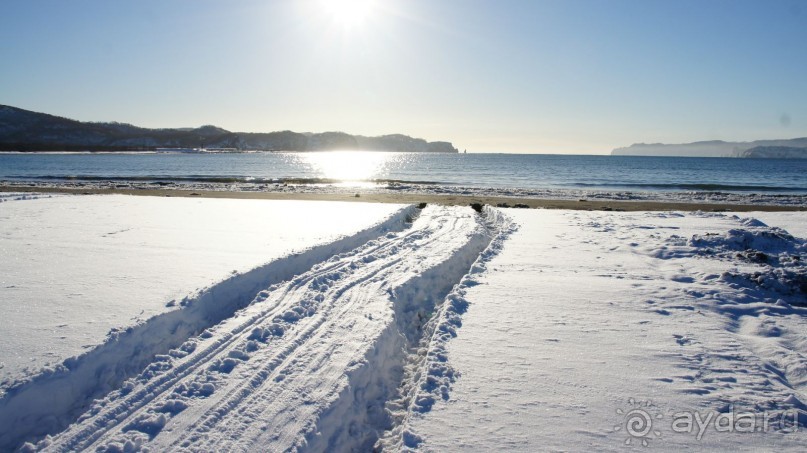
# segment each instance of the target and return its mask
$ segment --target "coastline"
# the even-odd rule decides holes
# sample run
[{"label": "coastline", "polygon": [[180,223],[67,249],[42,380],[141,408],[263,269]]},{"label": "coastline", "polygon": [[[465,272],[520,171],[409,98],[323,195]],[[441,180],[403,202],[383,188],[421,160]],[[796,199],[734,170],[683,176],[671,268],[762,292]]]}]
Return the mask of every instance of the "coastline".
[{"label": "coastline", "polygon": [[582,210],[591,211],[701,211],[724,212],[750,212],[754,211],[781,212],[807,211],[807,206],[756,204],[717,203],[700,201],[692,202],[668,201],[589,199],[582,198],[576,200],[505,196],[472,195],[460,194],[398,193],[381,193],[289,192],[179,189],[157,188],[130,189],[122,188],[100,188],[44,187],[32,185],[0,185],[0,192],[35,193],[57,193],[87,195],[114,194],[141,196],[170,197],[227,198],[238,199],[295,200],[368,202],[373,203],[397,203],[401,204],[428,203],[443,205],[466,205],[477,203],[495,206],[505,203],[512,207],[518,204],[525,205],[529,208]]}]

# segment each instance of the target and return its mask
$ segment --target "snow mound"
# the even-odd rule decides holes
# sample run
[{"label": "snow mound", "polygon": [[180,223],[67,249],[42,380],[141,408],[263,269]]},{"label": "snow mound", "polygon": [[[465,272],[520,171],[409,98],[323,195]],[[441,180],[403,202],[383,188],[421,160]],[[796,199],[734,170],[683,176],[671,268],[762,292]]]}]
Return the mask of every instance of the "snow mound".
[{"label": "snow mound", "polygon": [[698,256],[726,261],[736,264],[736,268],[723,273],[720,279],[735,286],[755,288],[782,296],[790,296],[792,303],[801,304],[807,303],[807,255],[807,243],[802,239],[794,237],[781,228],[769,227],[764,223],[752,218],[740,219],[735,217],[744,228],[734,228],[719,234],[696,234],[689,240],[688,244]]}]

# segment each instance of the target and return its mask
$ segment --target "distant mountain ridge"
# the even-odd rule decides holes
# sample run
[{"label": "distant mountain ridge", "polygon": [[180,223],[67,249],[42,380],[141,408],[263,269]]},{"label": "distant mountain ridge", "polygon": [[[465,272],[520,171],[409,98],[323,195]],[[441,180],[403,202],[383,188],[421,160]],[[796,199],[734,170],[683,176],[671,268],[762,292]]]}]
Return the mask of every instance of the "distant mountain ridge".
[{"label": "distant mountain ridge", "polygon": [[682,144],[647,144],[641,143],[621,148],[617,148],[612,151],[611,155],[648,156],[713,157],[753,157],[776,158],[790,158],[807,157],[803,152],[797,150],[807,147],[807,137],[802,138],[765,140],[760,140],[749,142],[727,142],[718,140],[710,141],[704,141]]},{"label": "distant mountain ridge", "polygon": [[83,122],[0,104],[0,151],[96,151],[151,150],[161,148],[225,148],[242,150],[291,151],[317,151],[347,149],[352,150],[457,153],[457,149],[449,142],[441,141],[430,142],[400,134],[368,137],[341,132],[301,133],[286,131],[263,133],[232,132],[210,125],[194,128],[149,129],[118,122]]},{"label": "distant mountain ridge", "polygon": [[807,158],[807,147],[777,146],[756,146],[741,153],[739,157],[754,158]]}]

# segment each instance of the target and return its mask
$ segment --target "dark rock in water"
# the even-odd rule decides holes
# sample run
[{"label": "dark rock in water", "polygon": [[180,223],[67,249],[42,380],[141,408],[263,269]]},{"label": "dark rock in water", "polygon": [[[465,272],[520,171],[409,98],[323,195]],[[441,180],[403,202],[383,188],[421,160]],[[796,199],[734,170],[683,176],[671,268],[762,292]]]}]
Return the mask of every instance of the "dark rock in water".
[{"label": "dark rock in water", "polygon": [[529,207],[528,205],[520,203],[518,203],[514,205],[514,208],[524,209],[528,209]]},{"label": "dark rock in water", "polygon": [[603,211],[613,211],[613,208],[606,206],[604,206],[600,209]]},{"label": "dark rock in water", "polygon": [[496,207],[501,208],[508,208],[511,206],[508,203],[504,202],[502,203],[498,203],[496,206]]},{"label": "dark rock in water", "polygon": [[417,208],[421,210],[425,208],[427,205],[428,204],[424,202],[417,204]]},{"label": "dark rock in water", "polygon": [[471,203],[470,205],[476,212],[481,213],[484,205],[480,203]]},{"label": "dark rock in water", "polygon": [[359,198],[360,196],[359,192],[358,194],[357,192],[354,196],[355,198]]}]

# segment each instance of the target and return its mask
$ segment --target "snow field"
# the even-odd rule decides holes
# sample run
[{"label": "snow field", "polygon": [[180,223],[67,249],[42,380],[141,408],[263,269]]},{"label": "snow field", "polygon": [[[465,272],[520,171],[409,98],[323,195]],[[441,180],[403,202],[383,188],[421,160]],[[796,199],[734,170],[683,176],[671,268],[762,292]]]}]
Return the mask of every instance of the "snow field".
[{"label": "snow field", "polygon": [[377,444],[375,448],[390,451],[395,451],[416,446],[423,440],[410,430],[409,420],[413,415],[428,412],[438,399],[447,400],[449,396],[449,388],[461,374],[448,362],[447,348],[448,342],[457,335],[457,331],[462,325],[462,316],[469,306],[465,296],[468,289],[478,284],[477,276],[487,271],[487,263],[501,251],[506,239],[518,228],[511,220],[499,210],[485,206],[484,213],[487,228],[492,236],[489,244],[478,256],[468,272],[446,297],[435,313],[422,328],[423,333],[416,347],[410,353],[404,367],[404,377],[396,397],[387,403],[387,409],[393,419],[392,428],[387,430]]},{"label": "snow field", "polygon": [[[462,375],[451,387],[447,398],[438,399],[429,412],[410,411],[407,429],[412,447],[426,451],[535,450],[624,451],[626,443],[642,449],[644,444],[661,449],[803,450],[805,421],[807,321],[805,289],[792,282],[805,277],[805,265],[791,257],[804,255],[804,240],[756,220],[721,214],[695,213],[603,213],[579,211],[506,211],[520,227],[487,264],[487,271],[475,278],[479,284],[466,290],[467,309],[457,336],[447,343],[446,355],[453,368]],[[719,431],[714,420],[745,412],[754,413],[757,432]],[[673,429],[673,419],[696,413],[709,421],[704,429]],[[798,277],[788,280],[745,278],[756,274],[771,275],[786,271]],[[647,430],[637,430],[635,411],[648,415]],[[786,216],[793,224],[805,224],[805,213],[792,213]],[[793,421],[803,429],[792,432]],[[763,417],[770,421],[763,433]],[[756,251],[768,258],[757,259]]]},{"label": "snow field", "polygon": [[35,195],[14,196],[0,206],[0,298],[0,330],[5,340],[0,347],[0,394],[10,385],[45,368],[53,368],[69,357],[78,355],[103,342],[111,329],[130,326],[175,308],[182,299],[233,275],[243,273],[278,258],[350,235],[380,221],[400,209],[402,205],[246,200],[183,199],[163,197],[101,196],[61,196],[36,199]]},{"label": "snow field", "polygon": [[260,446],[277,450],[297,449],[306,451],[369,449],[393,422],[384,405],[398,394],[404,368],[418,351],[425,327],[455,284],[461,280],[495,234],[494,226],[468,208],[427,207],[408,229],[398,232],[391,231],[348,252],[334,255],[301,274],[260,291],[250,305],[165,354],[158,355],[144,371],[96,403],[64,432],[25,447],[47,451],[94,450],[119,451],[250,450]]},{"label": "snow field", "polygon": [[[112,330],[104,344],[30,379],[8,386],[0,408],[0,450],[23,446],[23,451],[331,451],[624,450],[626,446],[671,449],[802,450],[803,429],[807,424],[807,275],[804,213],[733,214],[656,212],[637,213],[485,209],[480,215],[467,208],[429,206],[422,210],[397,206],[386,211],[334,211],[323,202],[322,225],[311,221],[311,209],[299,209],[300,229],[332,231],[331,216],[373,213],[375,224],[363,219],[344,222],[351,234],[322,237],[319,245],[221,277],[204,289],[179,297],[130,327]],[[767,418],[751,433],[720,430],[714,419],[745,411]],[[0,226],[0,239],[20,249],[21,232],[31,220],[5,216],[17,230]],[[696,413],[709,421],[689,431],[671,429],[676,416]],[[89,247],[85,256],[103,256],[103,249]],[[225,246],[243,246],[249,234]],[[222,210],[201,209],[217,219]]]},{"label": "snow field", "polygon": [[[347,203],[241,201],[237,200],[204,200],[114,196],[69,197],[7,202],[0,209],[0,245],[11,257],[1,262],[3,281],[17,283],[0,288],[5,315],[0,325],[4,338],[2,360],[9,364],[16,354],[30,354],[42,363],[49,357],[60,359],[82,350],[74,345],[87,341],[101,343],[81,354],[44,368],[38,374],[25,376],[12,366],[2,370],[5,376],[0,401],[0,444],[5,448],[26,437],[59,431],[85,409],[91,400],[119,387],[123,380],[139,372],[157,355],[166,353],[186,339],[225,318],[251,301],[258,289],[302,273],[312,265],[391,230],[403,228],[414,208]],[[127,231],[109,245],[107,231],[117,228]],[[62,291],[81,291],[67,307]],[[219,280],[200,291],[176,289]],[[107,321],[87,324],[87,320],[112,311]],[[131,321],[131,315],[157,313],[146,320]],[[41,327],[53,324],[65,327],[57,333]],[[51,356],[37,357],[41,350],[50,351]],[[185,294],[168,302],[170,294]]]}]

